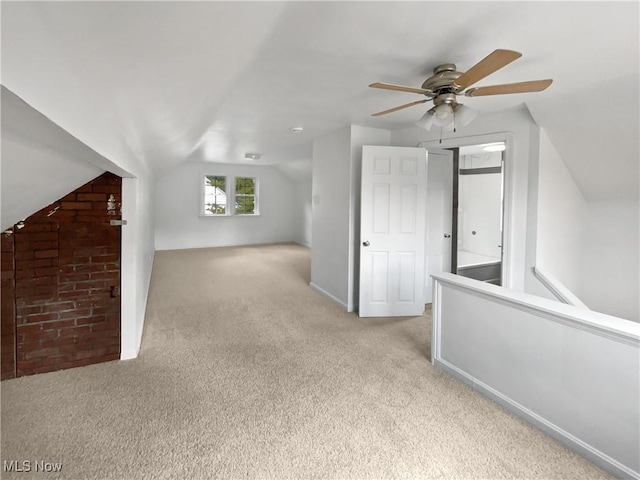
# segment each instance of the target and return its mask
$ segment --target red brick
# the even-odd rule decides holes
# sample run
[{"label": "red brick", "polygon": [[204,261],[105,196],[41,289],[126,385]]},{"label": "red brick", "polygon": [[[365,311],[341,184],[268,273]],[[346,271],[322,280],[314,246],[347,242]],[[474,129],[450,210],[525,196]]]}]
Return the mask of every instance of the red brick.
[{"label": "red brick", "polygon": [[52,276],[56,276],[58,272],[58,268],[56,267],[44,267],[40,268],[36,268],[35,270],[35,274],[37,277]]},{"label": "red brick", "polygon": [[68,202],[67,201],[63,201],[62,203],[61,201],[61,209],[64,210],[89,210],[93,207],[92,206],[90,202],[76,202],[72,201]]},{"label": "red brick", "polygon": [[91,343],[92,346],[96,347],[109,346],[113,346],[118,345],[119,347],[120,341],[120,332],[114,332],[113,334],[107,337],[102,335],[96,338],[96,337],[92,338]]},{"label": "red brick", "polygon": [[74,320],[79,319],[85,317],[89,317],[91,314],[91,308],[75,308],[75,309],[63,312],[59,312],[59,316],[60,320],[68,319],[72,319]]},{"label": "red brick", "polygon": [[75,193],[91,193],[92,191],[92,186],[91,182],[80,187],[75,190]]},{"label": "red brick", "polygon": [[53,230],[55,224],[51,222],[46,223],[39,223],[29,224],[25,225],[25,228],[21,232],[28,232],[32,233],[41,232],[49,232]]},{"label": "red brick", "polygon": [[87,299],[83,299],[76,301],[76,306],[79,308],[83,308],[90,307],[88,308],[95,306],[97,302],[100,299],[91,298]]},{"label": "red brick", "polygon": [[54,301],[55,295],[40,295],[32,294],[27,297],[21,296],[16,292],[16,306],[35,305],[43,304],[49,302]]},{"label": "red brick", "polygon": [[44,332],[51,332],[51,331],[55,333],[55,335],[46,337],[49,338],[56,338],[59,334],[59,329],[68,327],[73,326],[73,320],[66,319],[62,320],[41,323],[43,331],[38,334],[42,336]]},{"label": "red brick", "polygon": [[41,305],[28,305],[30,306],[25,306],[17,307],[17,313],[20,315],[28,315],[42,312],[43,306]]},{"label": "red brick", "polygon": [[35,269],[20,269],[15,272],[15,278],[18,279],[32,278],[35,277]]},{"label": "red brick", "polygon": [[98,184],[94,184],[92,187],[92,191],[95,193],[105,193],[109,194],[114,193],[114,186],[104,185]]},{"label": "red brick", "polygon": [[85,336],[90,333],[89,326],[84,325],[82,326],[71,326],[60,329],[60,337],[68,337],[70,336],[81,337]]},{"label": "red brick", "polygon": [[25,360],[29,360],[38,358],[42,358],[58,354],[59,350],[55,347],[49,347],[47,348],[43,348],[25,353]]},{"label": "red brick", "polygon": [[107,318],[104,314],[91,314],[85,317],[75,317],[75,325],[87,325],[100,324],[106,322]]},{"label": "red brick", "polygon": [[58,319],[58,315],[56,311],[51,313],[47,313],[35,314],[24,316],[18,316],[18,323],[21,324],[27,323],[31,324],[50,321]]},{"label": "red brick", "polygon": [[46,259],[30,260],[20,260],[16,261],[16,270],[23,269],[30,269],[44,267],[54,266],[56,262],[56,258],[44,258]]},{"label": "red brick", "polygon": [[111,279],[118,280],[120,277],[120,272],[118,271],[108,271],[104,272],[100,272],[92,273],[91,276],[92,279]]},{"label": "red brick", "polygon": [[90,260],[94,263],[108,263],[115,262],[119,261],[120,257],[119,255],[100,255],[96,256],[92,256]]},{"label": "red brick", "polygon": [[120,328],[119,324],[115,325],[111,323],[105,322],[103,323],[92,324],[90,327],[92,332],[100,332],[103,339],[108,337],[115,336],[120,337]]},{"label": "red brick", "polygon": [[73,248],[66,245],[61,245],[59,249],[60,255],[59,257],[75,261],[69,263],[88,263],[89,260],[84,260],[78,261],[78,258],[83,257],[91,258],[90,257],[93,253],[90,247]]},{"label": "red brick", "polygon": [[59,210],[55,213],[54,217],[61,222],[70,220],[72,218],[76,217],[77,213],[77,210]]},{"label": "red brick", "polygon": [[41,340],[41,348],[53,347],[57,347],[59,350],[64,347],[65,348],[76,343],[76,337],[66,337],[62,338],[56,338],[48,340]]},{"label": "red brick", "polygon": [[[105,227],[110,226],[108,220],[110,218],[114,218],[114,215],[109,215],[106,202],[91,202],[91,210],[86,210],[78,211],[78,216],[79,220],[95,224],[96,223],[105,223]],[[113,226],[114,230],[115,229],[120,227]]]},{"label": "red brick", "polygon": [[70,193],[61,198],[60,200],[64,202],[75,202],[77,199],[77,195],[74,191],[74,193]]},{"label": "red brick", "polygon": [[104,193],[81,193],[76,197],[80,201],[103,202],[105,202],[108,200],[108,194]]},{"label": "red brick", "polygon": [[62,274],[58,276],[58,284],[69,283],[73,283],[85,281],[88,281],[92,279],[92,275],[89,273],[83,273],[76,272],[68,274]]},{"label": "red brick", "polygon": [[49,303],[43,308],[49,312],[59,312],[71,310],[76,308],[74,302],[68,301],[63,302]]},{"label": "red brick", "polygon": [[34,255],[35,257],[36,258],[50,258],[57,257],[58,255],[58,250],[54,249],[50,249],[52,250],[48,250],[36,251]]},{"label": "red brick", "polygon": [[105,280],[89,280],[91,281],[80,282],[76,282],[76,289],[103,289],[108,288],[107,281]]},{"label": "red brick", "polygon": [[37,233],[29,233],[28,237],[30,241],[34,242],[53,241],[57,242],[58,238],[58,232],[43,232]]},{"label": "red brick", "polygon": [[31,325],[18,325],[16,329],[18,333],[18,335],[31,335],[42,331],[42,325],[40,324],[33,324]]},{"label": "red brick", "polygon": [[[90,295],[90,290],[72,290],[70,291],[60,291],[58,294],[58,298],[62,300],[66,300],[85,299]],[[75,302],[77,307],[81,307],[81,304],[79,302]]]},{"label": "red brick", "polygon": [[16,261],[23,260],[30,260],[35,258],[35,255],[33,251],[20,251],[22,252],[17,252],[15,253],[15,257]]}]

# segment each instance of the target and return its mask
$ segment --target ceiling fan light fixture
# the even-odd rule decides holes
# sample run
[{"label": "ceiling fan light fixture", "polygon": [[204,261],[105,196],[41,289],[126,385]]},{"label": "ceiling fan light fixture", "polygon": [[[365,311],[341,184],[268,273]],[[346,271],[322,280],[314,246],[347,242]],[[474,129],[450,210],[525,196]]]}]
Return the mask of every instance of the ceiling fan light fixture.
[{"label": "ceiling fan light fixture", "polygon": [[432,108],[425,113],[419,120],[415,122],[415,125],[426,130],[430,130],[433,126],[435,117],[433,112],[435,108]]},{"label": "ceiling fan light fixture", "polygon": [[434,115],[434,125],[441,127],[444,127],[452,123],[454,119],[454,114],[453,107],[448,103],[444,103],[435,107]]},{"label": "ceiling fan light fixture", "polygon": [[458,104],[454,109],[455,120],[457,124],[461,126],[465,126],[472,122],[476,118],[478,113],[474,110],[462,104]]}]

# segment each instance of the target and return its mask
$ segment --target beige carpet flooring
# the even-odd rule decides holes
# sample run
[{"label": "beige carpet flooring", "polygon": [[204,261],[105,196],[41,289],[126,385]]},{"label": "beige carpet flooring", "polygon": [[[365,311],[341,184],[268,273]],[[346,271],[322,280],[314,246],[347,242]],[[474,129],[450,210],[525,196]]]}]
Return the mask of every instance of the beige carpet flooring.
[{"label": "beige carpet flooring", "polygon": [[2,478],[128,479],[399,479],[516,479],[576,479],[609,478],[604,472],[430,364],[430,317],[363,319],[345,311],[309,288],[310,250],[294,244],[157,252],[140,358],[85,367],[2,382],[2,460],[62,462],[62,473],[3,473]]}]

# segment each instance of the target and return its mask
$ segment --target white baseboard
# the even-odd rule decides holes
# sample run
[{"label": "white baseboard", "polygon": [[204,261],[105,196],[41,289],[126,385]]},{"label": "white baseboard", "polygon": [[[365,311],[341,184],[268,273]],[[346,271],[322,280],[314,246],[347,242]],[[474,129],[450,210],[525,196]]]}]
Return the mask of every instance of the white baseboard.
[{"label": "white baseboard", "polygon": [[433,358],[433,364],[453,376],[480,393],[494,401],[575,452],[584,457],[602,469],[612,474],[617,478],[640,480],[640,473],[636,472],[622,464],[542,417],[460,369],[440,358]]},{"label": "white baseboard", "polygon": [[336,297],[332,294],[323,289],[312,282],[310,282],[309,285],[313,290],[325,296],[337,304],[348,310],[348,306],[346,302],[343,301]]},{"label": "white baseboard", "polygon": [[139,352],[133,349],[129,349],[131,350],[125,350],[121,351],[121,355],[120,360],[128,360],[137,358]]}]

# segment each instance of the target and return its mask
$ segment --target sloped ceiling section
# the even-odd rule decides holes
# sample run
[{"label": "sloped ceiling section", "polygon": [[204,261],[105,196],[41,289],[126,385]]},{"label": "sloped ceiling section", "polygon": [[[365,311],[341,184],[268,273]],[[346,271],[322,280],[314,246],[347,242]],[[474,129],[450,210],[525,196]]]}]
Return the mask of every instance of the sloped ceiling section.
[{"label": "sloped ceiling section", "polygon": [[142,164],[157,172],[175,166],[188,156],[208,127],[216,118],[218,107],[248,65],[260,44],[264,41],[284,4],[241,2],[2,2],[2,83],[19,96],[92,148],[125,168]]},{"label": "sloped ceiling section", "polygon": [[[124,167],[141,163],[160,175],[184,161],[244,163],[244,152],[262,152],[261,164],[309,163],[312,139],[351,124],[394,130],[409,127],[429,108],[428,104],[372,119],[372,113],[421,98],[414,94],[368,89],[373,81],[419,86],[437,64],[454,62],[462,72],[499,47],[521,51],[524,57],[480,82],[479,86],[553,77],[554,83],[546,92],[465,99],[465,104],[482,112],[502,111],[526,102],[534,118],[544,127],[587,199],[638,198],[639,3],[635,2],[239,2],[209,2],[2,2],[2,83],[89,146]],[[304,126],[303,134],[291,134],[292,126]],[[306,171],[293,166],[282,171]]]},{"label": "sloped ceiling section", "polygon": [[4,230],[108,170],[120,176],[128,176],[127,172],[122,170],[92,150],[28,105],[3,86],[1,90],[2,119],[1,124],[2,128],[1,151],[2,157],[0,231]]}]

